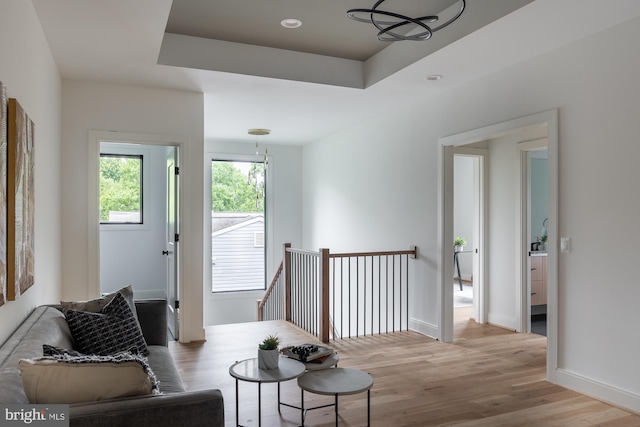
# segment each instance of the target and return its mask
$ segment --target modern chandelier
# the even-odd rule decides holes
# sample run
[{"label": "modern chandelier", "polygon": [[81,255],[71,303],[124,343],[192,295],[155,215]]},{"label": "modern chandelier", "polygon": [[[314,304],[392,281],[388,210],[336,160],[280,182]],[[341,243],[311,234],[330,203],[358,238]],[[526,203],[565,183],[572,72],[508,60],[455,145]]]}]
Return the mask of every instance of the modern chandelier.
[{"label": "modern chandelier", "polygon": [[441,24],[439,15],[427,15],[413,18],[402,14],[384,10],[378,8],[387,0],[377,0],[373,7],[369,9],[356,8],[347,11],[347,16],[352,19],[359,22],[370,23],[375,26],[378,30],[377,38],[381,41],[401,41],[405,40],[416,41],[427,40],[431,38],[433,33],[444,28],[452,23],[460,17],[465,8],[465,0],[458,0],[455,14],[449,19]]},{"label": "modern chandelier", "polygon": [[[252,163],[249,171],[248,172],[248,179],[247,184],[251,186],[256,196],[256,209],[258,209],[260,205],[260,200],[264,200],[265,194],[265,175],[268,165],[268,149],[265,148],[262,164],[256,163]],[[256,137],[256,155],[259,156],[259,149],[257,137],[270,135],[271,131],[268,129],[258,128],[248,129],[248,134]]]},{"label": "modern chandelier", "polygon": [[[255,128],[253,129],[249,129],[247,133],[250,135],[257,137],[260,136],[265,136],[270,134],[272,132],[268,129],[259,128]],[[268,162],[268,152],[266,148],[265,147],[264,158],[263,162],[266,169]],[[256,155],[259,155],[258,146],[258,142],[256,138]]]}]

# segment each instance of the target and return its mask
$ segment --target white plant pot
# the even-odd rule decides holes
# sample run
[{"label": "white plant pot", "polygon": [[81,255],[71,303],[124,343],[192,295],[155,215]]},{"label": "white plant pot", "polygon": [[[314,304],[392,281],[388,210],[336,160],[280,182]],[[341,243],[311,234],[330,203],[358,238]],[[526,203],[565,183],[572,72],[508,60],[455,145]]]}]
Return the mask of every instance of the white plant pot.
[{"label": "white plant pot", "polygon": [[279,359],[279,352],[277,349],[273,350],[264,350],[258,349],[258,357],[259,369],[266,370],[277,369],[279,364],[278,365]]}]

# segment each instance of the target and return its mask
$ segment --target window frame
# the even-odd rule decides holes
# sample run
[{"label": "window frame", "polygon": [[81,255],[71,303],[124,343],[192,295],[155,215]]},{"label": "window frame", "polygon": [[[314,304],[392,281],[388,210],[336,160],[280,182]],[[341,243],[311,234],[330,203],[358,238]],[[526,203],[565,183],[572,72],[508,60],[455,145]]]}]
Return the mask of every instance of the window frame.
[{"label": "window frame", "polygon": [[[264,233],[263,246],[252,246],[255,248],[261,248],[263,252],[263,272],[264,278],[262,287],[244,288],[214,289],[213,274],[208,277],[208,281],[209,295],[212,297],[216,296],[246,294],[259,292],[263,292],[268,288],[267,277],[267,266],[268,254],[267,239],[268,197],[269,193],[267,183],[269,179],[268,168],[264,169],[264,200],[262,216],[263,218],[263,228],[262,233]],[[212,201],[211,197],[212,191],[211,185],[212,179],[211,171],[214,162],[243,163],[265,163],[262,161],[256,160],[255,156],[227,155],[211,154],[208,159],[208,189],[206,201],[211,209]],[[213,266],[218,260],[214,258],[212,244],[207,245],[211,256]],[[255,244],[255,235],[253,241]]]},{"label": "window frame", "polygon": [[[145,176],[144,171],[145,155],[142,153],[125,153],[120,151],[116,152],[105,152],[101,151],[99,154],[98,166],[99,176],[101,176],[101,162],[102,158],[127,158],[138,159],[140,164],[139,179],[140,220],[138,222],[116,221],[99,221],[100,226],[113,227],[122,226],[126,227],[137,226],[141,226],[145,225],[144,218],[144,182]],[[98,197],[99,195],[98,205],[99,211],[101,207],[100,198],[100,190],[98,190]],[[98,216],[100,219],[100,214]]]}]

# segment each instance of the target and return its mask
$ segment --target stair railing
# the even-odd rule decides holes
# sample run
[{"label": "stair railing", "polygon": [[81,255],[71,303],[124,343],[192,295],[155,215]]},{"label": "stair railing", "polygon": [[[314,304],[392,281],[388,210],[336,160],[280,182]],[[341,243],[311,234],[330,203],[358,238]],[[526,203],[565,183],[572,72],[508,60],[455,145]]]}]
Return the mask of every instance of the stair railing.
[{"label": "stair railing", "polygon": [[[409,292],[409,258],[416,259],[418,249],[414,246],[408,250],[333,254],[327,249],[321,249],[317,252],[291,248],[291,244],[285,243],[283,262],[262,300],[258,302],[258,320],[278,318],[287,320],[318,337],[324,343],[337,339],[408,330]],[[267,307],[271,304],[280,307],[276,302],[270,303],[271,298],[282,302],[282,309],[274,309],[267,315]]]}]

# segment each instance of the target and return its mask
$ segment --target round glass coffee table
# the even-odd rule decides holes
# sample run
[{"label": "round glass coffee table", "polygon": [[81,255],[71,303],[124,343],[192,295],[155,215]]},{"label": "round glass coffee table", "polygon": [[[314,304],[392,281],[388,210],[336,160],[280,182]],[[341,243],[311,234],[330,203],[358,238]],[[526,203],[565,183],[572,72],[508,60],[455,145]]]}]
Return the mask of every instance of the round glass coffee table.
[{"label": "round glass coffee table", "polygon": [[338,396],[345,395],[355,394],[367,391],[367,426],[370,426],[370,390],[374,382],[370,374],[354,369],[353,368],[334,368],[307,372],[297,380],[299,386],[301,390],[301,394],[302,426],[304,426],[305,413],[304,404],[304,391],[317,394],[334,396],[334,403],[309,409],[313,409],[330,406],[335,406],[335,425],[338,426],[339,413],[338,412]]},{"label": "round glass coffee table", "polygon": [[249,359],[237,362],[229,368],[229,374],[235,378],[236,394],[236,425],[241,426],[239,423],[239,408],[238,381],[244,381],[258,383],[258,426],[261,426],[261,387],[262,383],[278,383],[278,410],[280,410],[280,383],[284,381],[295,379],[303,375],[306,369],[303,363],[284,357],[280,357],[279,361],[279,365],[278,369],[266,370],[259,369],[257,358]]}]

